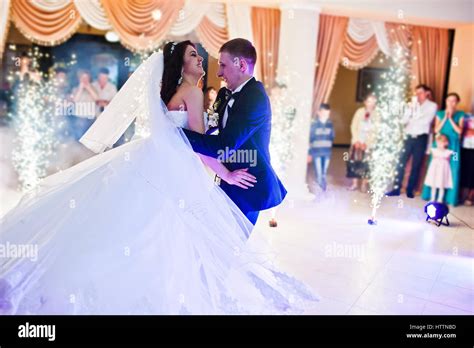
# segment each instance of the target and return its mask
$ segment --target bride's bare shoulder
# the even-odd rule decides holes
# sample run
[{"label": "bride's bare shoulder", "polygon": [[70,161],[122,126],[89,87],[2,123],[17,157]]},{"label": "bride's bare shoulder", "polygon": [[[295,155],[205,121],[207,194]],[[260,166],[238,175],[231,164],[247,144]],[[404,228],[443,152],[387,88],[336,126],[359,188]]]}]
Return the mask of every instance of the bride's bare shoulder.
[{"label": "bride's bare shoulder", "polygon": [[171,110],[175,108],[182,108],[183,102],[186,106],[189,104],[198,104],[203,103],[204,96],[202,91],[199,87],[195,86],[185,85],[181,85],[173,96],[168,104],[168,108]]},{"label": "bride's bare shoulder", "polygon": [[203,92],[198,86],[184,85],[180,87],[180,91],[184,97],[189,96],[199,96],[203,97]]},{"label": "bride's bare shoulder", "polygon": [[188,106],[188,104],[190,104],[199,106],[203,104],[203,101],[204,97],[203,92],[199,87],[195,86],[182,86],[181,96]]}]

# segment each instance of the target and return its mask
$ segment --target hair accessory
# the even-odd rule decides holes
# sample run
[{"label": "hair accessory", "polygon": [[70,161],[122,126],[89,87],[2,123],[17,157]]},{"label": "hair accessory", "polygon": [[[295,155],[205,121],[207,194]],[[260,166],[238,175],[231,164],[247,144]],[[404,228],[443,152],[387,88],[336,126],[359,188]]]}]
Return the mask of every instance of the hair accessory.
[{"label": "hair accessory", "polygon": [[175,48],[175,46],[178,44],[175,42],[173,42],[170,50],[170,54],[172,54]]}]

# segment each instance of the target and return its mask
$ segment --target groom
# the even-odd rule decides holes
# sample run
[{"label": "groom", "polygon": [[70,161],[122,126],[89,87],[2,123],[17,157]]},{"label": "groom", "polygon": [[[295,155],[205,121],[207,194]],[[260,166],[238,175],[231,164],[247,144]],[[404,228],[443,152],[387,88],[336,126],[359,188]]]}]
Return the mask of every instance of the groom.
[{"label": "groom", "polygon": [[245,189],[232,185],[220,180],[220,187],[233,201],[255,226],[260,211],[276,206],[281,203],[287,192],[271,166],[270,160],[269,147],[271,128],[271,109],[269,99],[262,84],[253,77],[253,73],[257,57],[255,49],[250,41],[239,38],[227,42],[220,49],[218,76],[226,82],[228,89],[223,88],[219,91],[214,108],[218,113],[218,125],[219,133],[215,135],[205,135],[187,129],[183,129],[192,146],[194,151],[218,159],[231,171],[243,168],[248,168],[248,172],[256,177],[257,182],[253,188]]}]

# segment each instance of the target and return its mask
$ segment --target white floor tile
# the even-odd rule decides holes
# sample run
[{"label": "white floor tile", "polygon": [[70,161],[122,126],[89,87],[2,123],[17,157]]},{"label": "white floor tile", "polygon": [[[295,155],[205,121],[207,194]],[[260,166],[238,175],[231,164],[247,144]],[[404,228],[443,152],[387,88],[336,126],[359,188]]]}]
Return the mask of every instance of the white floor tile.
[{"label": "white floor tile", "polygon": [[380,287],[376,287],[371,285],[361,296],[354,305],[363,309],[383,314],[390,314],[417,315],[422,313],[426,300],[411,296],[403,292]]},{"label": "white floor tile", "polygon": [[447,306],[440,304],[431,302],[427,302],[424,309],[422,314],[425,315],[474,315],[474,313],[466,311],[461,310],[456,308]]},{"label": "white floor tile", "polygon": [[474,312],[474,290],[460,287],[441,282],[436,282],[431,292],[430,301],[442,304],[460,309],[465,311]]},{"label": "white floor tile", "polygon": [[435,280],[421,277],[388,269],[386,269],[377,275],[376,279],[371,283],[374,287],[390,289],[398,292],[423,299],[429,299],[431,290],[434,284]]}]

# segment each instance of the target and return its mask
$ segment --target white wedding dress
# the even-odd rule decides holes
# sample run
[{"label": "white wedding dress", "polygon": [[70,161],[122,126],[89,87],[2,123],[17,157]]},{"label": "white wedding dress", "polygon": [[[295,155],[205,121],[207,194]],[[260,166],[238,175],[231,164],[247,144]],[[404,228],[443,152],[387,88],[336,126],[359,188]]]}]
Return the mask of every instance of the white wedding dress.
[{"label": "white wedding dress", "polygon": [[[252,226],[238,208],[213,181],[179,127],[187,127],[187,112],[167,112],[159,97],[159,87],[148,82],[148,137],[135,139],[126,144],[95,156],[69,169],[45,178],[37,190],[24,197],[17,207],[1,220],[0,244],[18,251],[24,245],[37,247],[38,252],[34,257],[12,253],[0,259],[0,314],[275,314],[300,313],[317,301],[317,297],[302,283],[272,268],[270,253],[248,249],[246,242]],[[119,123],[103,128],[98,119],[97,126],[89,131],[88,146],[92,148],[113,133],[112,140],[129,125]],[[162,54],[155,53],[144,66],[152,67],[153,80],[161,76]],[[105,141],[99,152],[111,144]],[[114,105],[109,110],[116,111]]]}]

